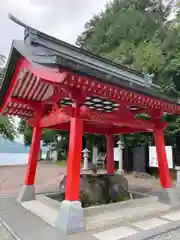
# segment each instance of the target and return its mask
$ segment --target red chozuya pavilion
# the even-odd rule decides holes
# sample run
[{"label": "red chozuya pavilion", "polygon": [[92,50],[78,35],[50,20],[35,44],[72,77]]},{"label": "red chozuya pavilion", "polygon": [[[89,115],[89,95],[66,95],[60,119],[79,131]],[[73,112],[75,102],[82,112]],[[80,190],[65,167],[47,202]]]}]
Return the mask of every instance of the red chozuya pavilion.
[{"label": "red chozuya pavilion", "polygon": [[[34,182],[40,147],[40,141],[43,128],[63,130],[69,130],[70,134],[66,189],[65,198],[61,205],[59,216],[56,222],[57,227],[68,232],[74,232],[83,231],[84,225],[83,209],[79,200],[80,186],[80,168],[82,145],[82,139],[83,133],[93,133],[106,135],[107,139],[107,173],[114,174],[114,160],[113,151],[115,134],[125,134],[139,132],[152,132],[154,136],[157,152],[161,185],[162,185],[162,197],[172,204],[177,204],[177,199],[175,193],[172,188],[166,156],[163,132],[163,128],[167,127],[167,123],[161,121],[161,118],[165,113],[171,115],[176,114],[180,114],[180,105],[174,100],[160,94],[153,89],[147,80],[147,76],[92,54],[81,49],[49,36],[18,21],[11,16],[13,20],[25,28],[24,40],[13,40],[4,78],[0,90],[0,113],[4,115],[12,115],[27,119],[28,123],[33,126],[33,135],[27,170],[24,183],[19,196],[19,201],[27,201],[35,199],[35,193]],[[140,113],[147,113],[151,118],[150,120],[143,120],[136,117]]]}]

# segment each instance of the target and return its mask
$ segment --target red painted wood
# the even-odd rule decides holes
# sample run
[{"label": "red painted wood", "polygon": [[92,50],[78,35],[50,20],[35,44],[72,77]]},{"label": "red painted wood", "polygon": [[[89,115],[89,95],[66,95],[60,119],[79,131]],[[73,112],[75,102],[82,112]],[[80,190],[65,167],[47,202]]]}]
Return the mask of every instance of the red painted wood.
[{"label": "red painted wood", "polygon": [[8,89],[4,99],[1,107],[0,108],[0,113],[4,111],[2,110],[5,110],[6,106],[7,106],[8,102],[9,101],[14,90],[18,79],[18,75],[20,71],[23,60],[24,59],[20,59],[17,64],[16,69],[14,74],[10,85]]},{"label": "red painted wood", "polygon": [[38,159],[39,159],[40,147],[40,141],[42,133],[42,128],[40,127],[40,123],[41,119],[40,114],[38,114],[37,119],[36,125],[33,130],[32,143],[31,145],[29,157],[27,170],[25,178],[25,185],[34,185],[36,171]]},{"label": "red painted wood", "polygon": [[158,161],[159,169],[160,181],[163,188],[171,188],[171,182],[169,170],[168,165],[165,148],[164,138],[163,133],[163,129],[159,128],[155,128],[157,129],[154,129],[154,136],[156,147]]},{"label": "red painted wood", "polygon": [[[21,58],[18,63],[12,81],[3,101],[0,112],[13,115],[31,117],[32,111],[36,112],[43,107],[45,115],[52,109],[54,110],[47,116],[40,116],[40,111],[37,119],[34,117],[28,122],[34,126],[33,136],[25,182],[26,185],[33,185],[34,183],[40,147],[40,140],[42,132],[42,127],[46,127],[64,130],[70,130],[69,153],[68,159],[66,193],[66,200],[79,200],[80,186],[80,168],[83,130],[87,132],[107,135],[107,173],[114,173],[114,139],[113,134],[118,134],[151,131],[157,126],[154,131],[154,135],[157,151],[161,184],[163,188],[170,188],[171,184],[168,166],[166,157],[164,140],[162,128],[166,127],[166,123],[156,124],[156,118],[160,119],[164,112],[172,114],[180,114],[180,106],[161,100],[140,94],[135,92],[109,83],[101,82],[97,79],[72,73],[63,69],[40,67],[29,62],[28,60]],[[111,101],[117,102],[120,106],[119,110],[112,113],[104,113],[91,110],[84,106],[80,106],[73,103],[71,107],[63,107],[59,110],[56,105],[63,97],[70,97],[75,102],[78,100],[82,105],[87,96],[99,97]],[[43,82],[47,84],[47,88],[42,87],[37,90],[33,84],[28,92],[23,90],[21,99],[12,97],[14,89],[21,91],[22,88],[15,89],[18,78],[20,72],[21,73],[23,68],[29,71],[30,76],[33,83],[39,80],[38,84]],[[48,88],[48,84],[52,86],[54,90],[51,97],[42,102],[38,102],[33,100],[28,100],[29,98],[33,99],[37,94],[42,97]],[[152,116],[153,121],[146,121],[135,119],[135,115],[139,112],[145,112]],[[30,106],[32,109],[23,109],[23,105],[19,110],[17,105],[8,106],[9,102]],[[133,113],[126,109],[126,106],[132,106],[134,105],[143,109],[138,110]],[[30,83],[28,81],[24,81],[25,87]]]},{"label": "red painted wood", "polygon": [[70,130],[69,151],[68,158],[67,175],[66,188],[66,192],[65,199],[71,201],[79,200],[80,190],[80,170],[82,153],[82,146],[83,126],[83,121],[80,117],[80,110],[79,106],[76,106],[75,115],[72,119],[71,117]]},{"label": "red painted wood", "polygon": [[13,97],[11,97],[11,102],[15,103],[19,103],[22,104],[27,105],[35,109],[38,109],[42,104],[42,102],[39,102],[30,100],[24,99]]},{"label": "red painted wood", "polygon": [[101,112],[99,113],[89,109],[88,108],[86,116],[85,113],[83,119],[89,120],[95,122],[104,123],[104,122],[108,123],[112,125],[118,125],[130,127],[140,129],[147,129],[152,130],[154,127],[153,122],[145,120],[139,120],[129,113],[130,114],[126,114],[126,112],[121,112],[121,115],[120,112],[118,114],[113,112],[114,113],[103,113]]},{"label": "red painted wood", "polygon": [[[105,123],[111,125],[111,127],[114,125],[124,126],[139,129],[153,130],[154,126],[153,122],[149,120],[139,120],[134,117],[132,113],[128,113],[127,109],[126,111],[121,111],[113,113],[98,112],[88,109],[88,107],[84,106],[83,105],[80,109],[80,116],[83,120],[87,120],[91,122],[94,122],[99,123],[99,126]],[[70,117],[73,117],[73,108],[69,106],[65,106],[61,108],[57,108],[57,110],[42,119],[41,126],[42,127],[48,127],[58,125],[62,122],[60,117],[62,114],[63,118],[63,121],[67,121],[70,120]],[[67,120],[64,120],[65,116],[66,115]]]},{"label": "red painted wood", "polygon": [[[24,84],[24,88],[21,94],[23,95],[21,96],[24,96],[26,92],[26,90],[28,86],[32,80],[33,74],[30,72],[28,72],[25,74],[26,76],[23,80],[22,82],[24,82],[24,79],[27,78],[27,79]],[[22,86],[21,87],[20,85],[19,90],[21,90]]]},{"label": "red painted wood", "polygon": [[[94,122],[94,127],[92,126],[89,127],[89,126],[84,123],[84,133],[95,134],[105,135],[110,134],[128,134],[140,132],[147,132],[147,130],[145,129],[136,129],[125,127],[120,127],[112,128],[112,125],[111,127],[103,128],[98,127],[98,124],[99,123]],[[48,127],[51,129],[65,131],[69,131],[69,123],[62,123],[62,124],[51,126],[53,127]],[[29,124],[32,125],[33,125],[32,121],[29,121]],[[95,127],[96,126],[97,124],[97,127]]]},{"label": "red painted wood", "polygon": [[[107,99],[108,100],[112,100],[121,105],[135,105],[139,107],[147,107],[147,114],[150,108],[154,113],[157,109],[162,115],[164,111],[172,114],[176,114],[180,113],[180,106],[175,104],[171,104],[165,101],[154,98],[128,90],[122,88],[118,86],[112,85],[109,83],[103,83],[96,79],[91,77],[82,76],[73,73],[64,69],[55,69],[51,68],[41,67],[34,65],[27,60],[22,58],[20,63],[17,67],[17,72],[19,72],[24,68],[32,73],[33,79],[35,74],[39,79],[38,81],[43,81],[55,87],[55,86],[62,90],[69,96],[73,99],[77,99],[81,96],[83,102],[84,97],[92,95]],[[44,104],[48,103],[45,100]],[[13,84],[13,90],[15,87]],[[2,112],[2,106],[0,110]],[[34,92],[30,94],[35,94]],[[13,112],[10,113],[13,114]]]},{"label": "red painted wood", "polygon": [[115,170],[114,161],[114,136],[112,135],[108,135],[106,136],[107,142],[107,150],[106,148],[107,154],[107,173],[109,174],[113,174]]},{"label": "red painted wood", "polygon": [[31,97],[32,94],[33,96],[33,92],[35,87],[34,87],[37,82],[37,76],[34,75],[31,80],[32,81],[32,85],[31,86],[25,95],[26,100],[27,99],[30,99]]},{"label": "red painted wood", "polygon": [[67,73],[65,72],[61,73],[58,68],[50,68],[42,67],[38,67],[35,65],[34,65],[27,60],[26,59],[23,59],[22,63],[21,61],[21,67],[26,69],[38,77],[42,79],[41,80],[48,83],[48,82],[52,84],[54,83],[56,84],[60,84],[64,82],[67,77]]},{"label": "red painted wood", "polygon": [[56,86],[55,86],[53,90],[53,92],[52,96],[45,100],[44,103],[45,104],[53,104],[57,103],[62,99],[66,97],[69,97],[69,95],[64,91]]},{"label": "red painted wood", "polygon": [[70,117],[62,112],[59,108],[58,111],[50,113],[51,114],[47,117],[44,117],[41,121],[41,127],[44,128],[49,128],[47,127],[51,126],[63,123],[68,122],[70,121]]},{"label": "red painted wood", "polygon": [[130,104],[130,100],[133,99],[133,95],[136,100],[135,101],[138,106],[143,106],[143,103],[144,104],[150,108],[151,108],[157,104],[157,101],[160,102],[160,106],[165,109],[168,110],[168,106],[172,106],[171,104],[169,105],[168,103],[161,100],[154,99],[150,97],[146,96],[142,94],[134,93],[116,86],[112,86],[111,84],[103,83],[101,83],[97,80],[93,78],[83,77],[74,74],[70,72],[67,73],[69,77],[68,81],[66,80],[64,81],[64,85],[66,85],[66,88],[71,85],[76,86],[72,89],[75,91],[75,89],[81,89],[84,94],[85,92],[85,95],[94,95],[105,98],[111,100],[113,99],[117,101],[119,97],[121,105],[124,101],[125,104]]}]

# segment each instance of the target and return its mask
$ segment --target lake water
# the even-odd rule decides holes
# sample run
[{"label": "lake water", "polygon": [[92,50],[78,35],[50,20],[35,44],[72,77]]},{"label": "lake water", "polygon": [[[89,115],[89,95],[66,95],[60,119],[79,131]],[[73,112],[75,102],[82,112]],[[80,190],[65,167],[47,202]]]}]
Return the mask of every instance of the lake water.
[{"label": "lake water", "polygon": [[23,165],[28,163],[28,159],[29,155],[28,153],[0,153],[0,166],[9,165]]}]

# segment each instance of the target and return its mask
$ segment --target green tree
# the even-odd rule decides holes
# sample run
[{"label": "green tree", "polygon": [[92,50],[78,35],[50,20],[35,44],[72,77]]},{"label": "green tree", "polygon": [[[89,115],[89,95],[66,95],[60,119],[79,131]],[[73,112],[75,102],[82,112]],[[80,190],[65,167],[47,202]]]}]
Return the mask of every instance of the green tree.
[{"label": "green tree", "polygon": [[[69,133],[64,131],[60,131],[47,129],[43,129],[43,133],[41,139],[44,147],[45,146],[49,146],[49,148],[55,150],[59,153],[64,152],[66,157],[67,155],[68,146],[69,138]],[[19,125],[18,130],[19,134],[23,135],[24,139],[24,144],[28,146],[30,146],[31,145],[32,137],[33,130],[31,126],[29,126],[25,120],[21,119]],[[59,140],[58,138],[60,135],[61,139]],[[52,148],[51,143],[54,143]]]},{"label": "green tree", "polygon": [[[0,135],[5,138],[7,138],[11,140],[13,140],[17,135],[16,127],[15,125],[15,121],[13,117],[5,116],[0,115]],[[4,70],[5,56],[1,54],[0,55],[0,85],[1,87],[1,83],[3,78]]]},{"label": "green tree", "polygon": [[[175,97],[179,98],[180,94],[179,72],[180,68],[180,30],[179,19],[180,13],[179,6],[174,4],[178,1],[167,1],[164,5],[164,1],[156,0],[114,0],[106,6],[106,10],[95,16],[85,24],[85,30],[77,39],[77,44],[82,48],[121,64],[144,73],[153,74],[153,82],[159,91],[171,97]],[[144,144],[148,142],[152,142],[151,135],[138,133],[127,136],[125,136],[125,140],[129,145]],[[173,127],[178,126],[177,130],[180,129],[180,122],[179,117],[170,122],[170,126],[166,133],[168,135],[174,136],[176,131]],[[174,13],[174,18],[170,17],[173,11]]]},{"label": "green tree", "polygon": [[0,114],[0,136],[1,136],[8,139],[13,140],[17,136],[17,132],[14,118],[9,116],[8,117],[6,116],[1,116]]},{"label": "green tree", "polygon": [[[90,21],[85,24],[85,29],[77,40],[77,44],[82,48],[109,59],[118,63],[145,73],[153,74],[153,80],[154,86],[161,86],[156,89],[171,97],[180,97],[180,91],[179,72],[180,68],[180,15],[179,4],[175,5],[176,0],[166,1],[166,5],[163,0],[114,0],[107,5],[105,10],[99,14],[94,16]],[[152,141],[150,134],[139,134],[125,135],[124,138],[127,143],[131,145],[142,144],[146,144]],[[169,122],[169,127],[165,133],[169,138],[173,138],[174,136],[180,128],[180,121],[178,117],[165,117]],[[101,143],[105,144],[105,138],[97,135],[85,135],[85,139],[90,147],[92,144],[101,145]],[[32,129],[28,127],[25,134],[25,142],[30,144],[32,133]],[[170,17],[170,16],[174,10],[174,17],[170,19]],[[47,139],[55,133],[51,135],[50,130]]]}]

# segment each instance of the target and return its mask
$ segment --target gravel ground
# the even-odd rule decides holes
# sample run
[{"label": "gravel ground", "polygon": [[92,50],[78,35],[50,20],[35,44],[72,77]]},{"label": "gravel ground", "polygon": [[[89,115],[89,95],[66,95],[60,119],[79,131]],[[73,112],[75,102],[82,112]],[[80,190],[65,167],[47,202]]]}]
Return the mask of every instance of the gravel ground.
[{"label": "gravel ground", "polygon": [[[59,183],[63,177],[66,172],[66,168],[60,167],[59,168],[56,164],[43,162],[39,162],[38,165],[35,182],[36,192],[47,192],[54,191],[58,190],[59,184]],[[24,176],[26,171],[27,165],[22,165],[24,166],[6,166],[0,167],[0,196],[9,194],[12,195],[16,194],[15,195],[19,194],[19,191],[24,182]],[[142,179],[134,178],[131,173],[130,175],[125,175],[125,176],[128,180],[130,188],[135,188],[138,190],[136,191],[144,192],[151,191],[151,190],[160,188],[160,181],[157,179]]]},{"label": "gravel ground", "polygon": [[179,240],[180,238],[180,228],[176,228],[178,229],[175,229],[171,231],[167,232],[152,238],[148,238],[148,240]]}]

